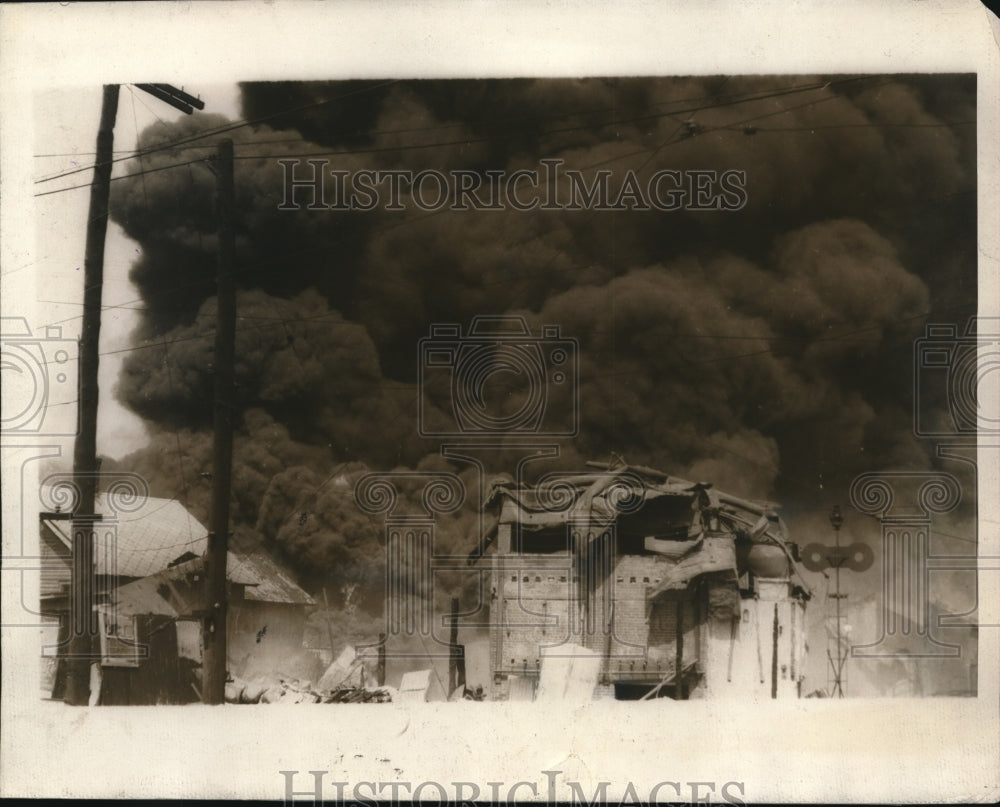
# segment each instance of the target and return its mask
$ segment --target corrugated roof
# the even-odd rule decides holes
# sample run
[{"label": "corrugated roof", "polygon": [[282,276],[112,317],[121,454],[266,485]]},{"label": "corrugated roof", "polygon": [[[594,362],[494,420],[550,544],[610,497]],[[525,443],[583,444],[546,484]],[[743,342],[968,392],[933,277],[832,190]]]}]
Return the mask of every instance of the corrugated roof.
[{"label": "corrugated roof", "polygon": [[[132,512],[120,514],[110,510],[104,494],[97,494],[94,507],[98,513],[109,517],[107,524],[115,523],[115,541],[113,547],[98,524],[95,558],[98,574],[135,578],[146,578],[167,569],[172,562],[187,554],[200,558],[207,549],[207,530],[178,500],[148,497]],[[259,540],[238,532],[230,537],[230,554],[227,570],[230,580],[247,584],[245,595],[248,600],[306,605],[316,605],[315,600],[299,587],[288,570],[275,560]],[[43,519],[44,523],[57,535],[67,548],[71,547],[71,521],[60,519]],[[43,489],[42,501],[52,501],[51,488]]]},{"label": "corrugated roof", "polygon": [[[122,614],[161,614],[173,617],[194,614],[204,607],[204,558],[197,557],[114,589],[113,599]],[[283,588],[276,592],[274,585],[268,582],[269,570],[262,567],[256,558],[241,557],[230,551],[227,562],[227,578],[233,583],[245,585],[244,595],[246,599],[270,602],[293,602]],[[287,581],[296,590],[300,604],[313,604],[312,599],[301,588]]]},{"label": "corrugated roof", "polygon": [[[99,492],[95,501],[96,512],[107,518],[106,525],[115,524],[115,538],[113,543],[106,536],[107,531],[98,524],[95,557],[98,574],[116,574],[120,576],[141,578],[165,569],[169,563],[187,552],[202,556],[207,546],[207,529],[177,500],[148,497],[131,513],[117,513],[109,508],[105,495]],[[67,547],[71,547],[71,521],[50,519],[44,521]],[[50,498],[43,493],[43,500]]]},{"label": "corrugated roof", "polygon": [[258,585],[245,590],[245,599],[269,602],[280,602],[302,605],[316,605],[315,600],[296,584],[290,573],[269,552],[259,540],[242,533],[236,533],[231,537],[230,548],[242,566],[251,569],[253,574],[259,579]]}]

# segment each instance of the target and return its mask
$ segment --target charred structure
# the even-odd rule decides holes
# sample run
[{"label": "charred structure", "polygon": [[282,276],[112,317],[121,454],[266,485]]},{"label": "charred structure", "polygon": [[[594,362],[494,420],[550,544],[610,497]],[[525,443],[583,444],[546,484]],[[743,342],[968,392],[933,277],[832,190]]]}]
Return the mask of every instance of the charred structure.
[{"label": "charred structure", "polygon": [[622,699],[724,697],[777,698],[800,697],[806,656],[806,607],[811,594],[799,574],[798,547],[788,539],[774,504],[746,500],[647,468],[627,467],[546,476],[534,485],[518,485],[507,479],[495,481],[486,507],[497,517],[491,588],[490,664],[496,698],[532,700],[545,659],[565,656],[577,645],[601,656],[596,696]]}]

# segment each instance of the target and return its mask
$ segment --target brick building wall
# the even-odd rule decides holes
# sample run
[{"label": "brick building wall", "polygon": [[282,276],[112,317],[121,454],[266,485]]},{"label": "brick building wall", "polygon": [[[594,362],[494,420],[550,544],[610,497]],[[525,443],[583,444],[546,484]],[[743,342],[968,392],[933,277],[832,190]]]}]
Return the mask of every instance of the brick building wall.
[{"label": "brick building wall", "polygon": [[678,616],[682,620],[681,665],[684,670],[693,665],[700,678],[698,697],[797,698],[805,667],[805,603],[792,597],[789,580],[758,581],[756,596],[740,598],[735,581],[724,576],[703,578],[682,591],[667,591],[650,601],[648,591],[662,581],[672,561],[659,556],[619,556],[609,575],[588,593],[569,553],[537,554],[496,554],[493,559],[490,648],[496,691],[503,698],[506,676],[537,676],[543,654],[557,652],[560,645],[579,644],[602,654],[601,684],[655,684],[677,666]]}]

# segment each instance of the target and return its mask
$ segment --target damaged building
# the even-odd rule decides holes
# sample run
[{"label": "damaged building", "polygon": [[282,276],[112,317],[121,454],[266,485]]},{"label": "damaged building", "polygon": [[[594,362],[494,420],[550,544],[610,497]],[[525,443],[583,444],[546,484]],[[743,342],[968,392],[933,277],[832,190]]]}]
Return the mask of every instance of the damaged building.
[{"label": "damaged building", "polygon": [[653,697],[766,699],[800,697],[806,657],[806,607],[811,594],[799,572],[798,554],[772,504],[746,500],[647,468],[631,467],[546,476],[533,485],[517,485],[507,477],[494,482],[486,506],[497,522],[488,537],[494,544],[490,593],[490,661],[495,699],[533,700],[547,659],[564,659],[580,652],[599,659],[594,696],[627,700]]},{"label": "damaged building", "polygon": [[[192,702],[200,699],[202,657],[201,620],[207,611],[204,563],[208,530],[177,500],[143,496],[123,511],[106,492],[99,492],[94,503],[102,526],[95,541],[94,576],[101,663],[91,673],[92,702],[108,705]],[[227,567],[227,668],[231,675],[250,677],[280,666],[312,673],[323,669],[317,658],[313,664],[302,644],[307,616],[317,603],[256,538],[236,530],[230,537]],[[41,684],[44,697],[65,698],[72,570],[72,512],[56,508],[39,512],[40,548],[40,605],[44,659]],[[39,496],[43,504],[61,501],[53,486],[42,486]]]}]

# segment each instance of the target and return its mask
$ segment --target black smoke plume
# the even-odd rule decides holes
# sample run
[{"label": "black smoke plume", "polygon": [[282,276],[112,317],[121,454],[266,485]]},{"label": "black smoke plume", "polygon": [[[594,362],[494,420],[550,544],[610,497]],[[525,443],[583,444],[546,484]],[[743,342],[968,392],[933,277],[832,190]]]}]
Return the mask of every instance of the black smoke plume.
[{"label": "black smoke plume", "polygon": [[[930,444],[913,437],[913,341],[929,322],[962,322],[976,310],[975,78],[967,75],[588,78],[584,79],[285,82],[242,84],[244,127],[212,135],[229,122],[207,113],[145,130],[139,147],[154,150],[131,164],[142,172],[207,157],[223,135],[236,141],[239,297],[236,376],[241,411],[233,495],[238,528],[258,531],[295,565],[310,588],[356,586],[370,593],[355,600],[372,614],[380,609],[383,529],[354,506],[351,489],[365,469],[471,469],[439,458],[439,442],[418,436],[418,342],[435,322],[468,324],[476,315],[523,315],[535,330],[549,323],[579,342],[580,430],[553,467],[619,454],[630,461],[713,482],[736,493],[780,500],[793,529],[812,530],[860,472],[888,468],[927,469],[940,465]],[[116,220],[142,248],[131,273],[146,309],[117,391],[121,400],[151,425],[152,444],[125,461],[146,474],[161,493],[183,496],[204,517],[210,444],[216,245],[213,175],[202,162],[117,181],[112,205]],[[285,197],[281,158],[329,159],[328,169],[513,171],[552,157],[590,177],[601,167],[645,177],[660,169],[745,170],[747,203],[740,211],[420,211],[404,193],[405,211],[309,210],[278,210]],[[470,552],[480,536],[472,500],[440,528],[441,551]],[[511,472],[514,455],[498,452],[489,470]]]}]

